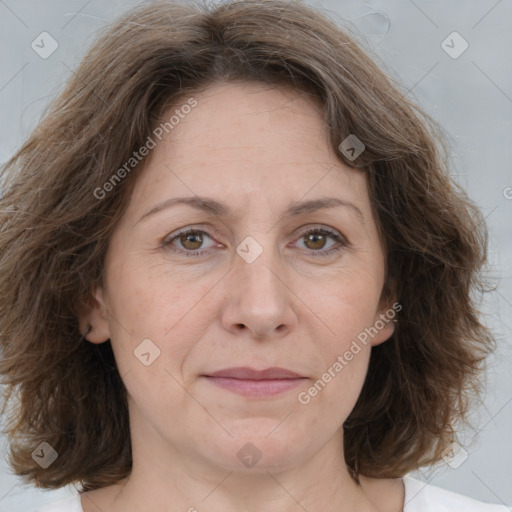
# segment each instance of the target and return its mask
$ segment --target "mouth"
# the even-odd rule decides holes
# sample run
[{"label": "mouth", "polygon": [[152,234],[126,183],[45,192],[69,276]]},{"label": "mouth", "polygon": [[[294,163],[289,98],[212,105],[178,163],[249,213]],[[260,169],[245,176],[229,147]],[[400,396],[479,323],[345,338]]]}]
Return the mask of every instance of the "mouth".
[{"label": "mouth", "polygon": [[292,371],[281,368],[269,368],[262,370],[258,370],[247,367],[235,367],[220,370],[203,376],[213,385],[243,396],[258,398],[265,398],[281,394],[294,388],[303,382],[306,378]]}]

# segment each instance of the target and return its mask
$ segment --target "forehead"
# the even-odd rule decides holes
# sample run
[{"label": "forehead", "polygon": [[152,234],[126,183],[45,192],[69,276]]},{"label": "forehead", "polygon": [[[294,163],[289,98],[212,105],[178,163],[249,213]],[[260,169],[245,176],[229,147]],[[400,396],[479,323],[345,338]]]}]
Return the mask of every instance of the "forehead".
[{"label": "forehead", "polygon": [[[299,200],[338,195],[343,198],[367,202],[366,173],[346,166],[336,157],[330,146],[328,128],[324,122],[322,109],[317,101],[304,93],[287,88],[249,82],[245,83],[218,83],[192,96],[198,104],[192,109],[183,109],[180,116],[175,115],[176,124],[163,136],[151,153],[134,191],[134,201],[140,208],[176,196],[193,195],[223,198],[232,203],[233,212],[240,215],[251,204],[288,204]],[[188,103],[186,97],[160,115],[163,122],[180,112],[180,106]]]}]

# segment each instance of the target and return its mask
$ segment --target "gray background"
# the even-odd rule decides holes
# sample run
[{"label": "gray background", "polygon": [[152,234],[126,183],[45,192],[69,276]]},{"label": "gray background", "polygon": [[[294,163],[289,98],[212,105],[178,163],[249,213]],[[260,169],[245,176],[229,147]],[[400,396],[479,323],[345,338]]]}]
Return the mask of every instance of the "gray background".
[{"label": "gray background", "polygon": [[[457,469],[443,462],[439,467],[414,475],[436,485],[486,501],[512,504],[512,388],[510,384],[512,364],[512,229],[512,174],[511,165],[512,73],[510,64],[512,45],[512,2],[508,0],[448,0],[428,1],[420,0],[356,1],[317,0],[309,2],[339,22],[349,24],[385,67],[388,73],[398,78],[407,90],[409,95],[438,120],[451,136],[454,178],[463,185],[485,214],[490,230],[490,260],[498,288],[485,299],[486,322],[494,329],[499,341],[498,353],[489,361],[489,374],[484,406],[478,409],[473,418],[475,428],[462,434],[461,443],[469,456]],[[45,107],[67,80],[100,29],[109,21],[139,2],[134,1],[68,0],[0,0],[0,162],[5,162],[25,137],[33,130]],[[5,439],[0,437],[2,448],[0,464],[0,512],[32,510],[37,506],[69,494],[73,490],[43,491],[24,484],[10,472],[5,462]],[[42,59],[31,48],[32,41],[43,31],[47,31],[57,40],[59,47],[48,59]],[[458,31],[470,47],[456,59],[449,57],[440,44],[452,31]]]}]

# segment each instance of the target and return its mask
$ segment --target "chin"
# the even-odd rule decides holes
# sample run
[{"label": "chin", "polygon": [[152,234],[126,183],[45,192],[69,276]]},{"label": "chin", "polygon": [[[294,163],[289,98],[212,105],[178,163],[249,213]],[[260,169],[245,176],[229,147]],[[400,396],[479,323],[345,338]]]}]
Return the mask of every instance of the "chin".
[{"label": "chin", "polygon": [[[302,438],[295,437],[297,430],[284,427],[274,420],[266,419],[260,423],[266,428],[251,429],[246,428],[241,432],[236,432],[228,428],[233,437],[224,436],[213,445],[211,439],[207,449],[209,454],[208,458],[216,465],[230,471],[251,474],[269,471],[284,471],[298,465],[306,460],[319,450],[321,446],[314,446],[306,439],[319,441],[313,434],[307,438]],[[257,420],[252,420],[253,426]],[[267,428],[270,423],[272,428]]]}]

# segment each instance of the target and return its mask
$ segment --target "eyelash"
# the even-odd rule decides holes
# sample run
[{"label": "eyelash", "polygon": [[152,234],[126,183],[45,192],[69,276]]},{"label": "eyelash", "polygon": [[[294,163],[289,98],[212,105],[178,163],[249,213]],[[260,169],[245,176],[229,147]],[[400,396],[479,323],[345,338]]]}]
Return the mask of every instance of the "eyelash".
[{"label": "eyelash", "polygon": [[[350,245],[344,237],[338,233],[325,228],[312,228],[302,233],[298,239],[301,239],[311,234],[322,234],[327,235],[334,239],[339,245],[323,251],[309,251],[313,256],[326,257],[339,252]],[[175,248],[171,245],[173,241],[189,234],[195,234],[199,233],[206,234],[209,238],[213,239],[206,231],[194,228],[188,228],[179,232],[171,238],[163,241],[162,245],[168,250],[184,254],[188,257],[198,257],[203,255],[208,250],[189,251]]]}]

